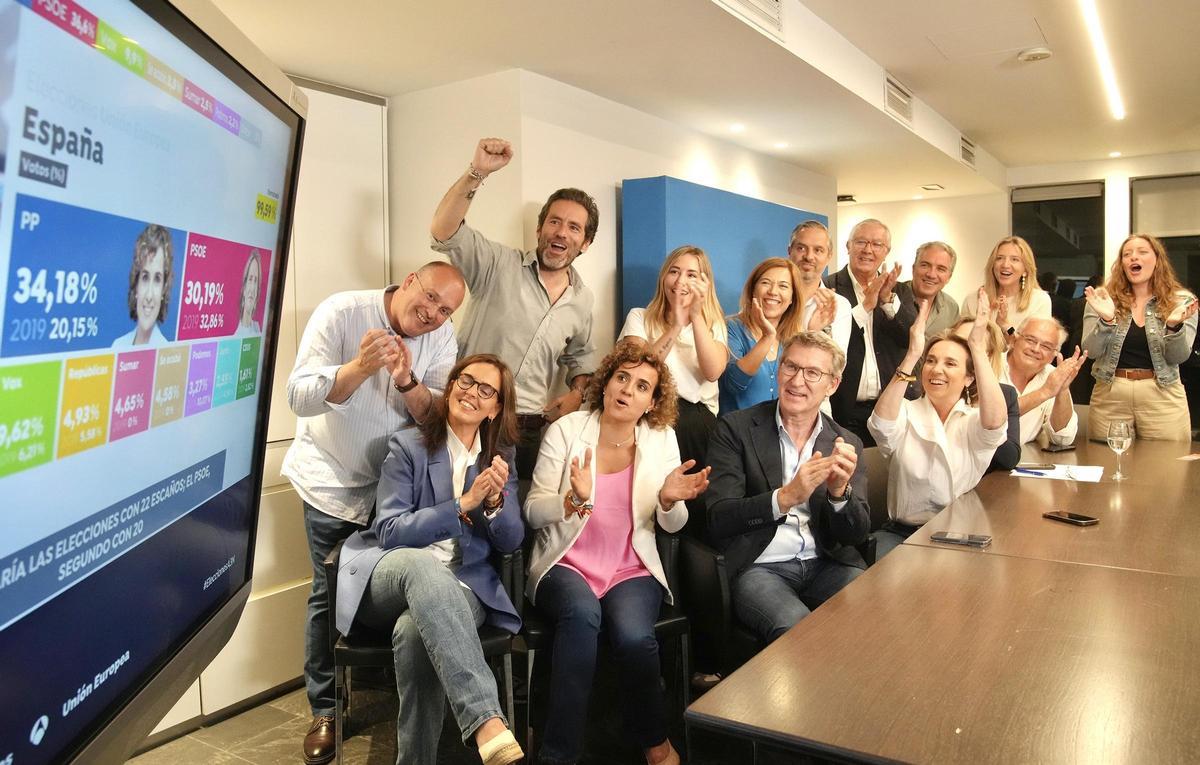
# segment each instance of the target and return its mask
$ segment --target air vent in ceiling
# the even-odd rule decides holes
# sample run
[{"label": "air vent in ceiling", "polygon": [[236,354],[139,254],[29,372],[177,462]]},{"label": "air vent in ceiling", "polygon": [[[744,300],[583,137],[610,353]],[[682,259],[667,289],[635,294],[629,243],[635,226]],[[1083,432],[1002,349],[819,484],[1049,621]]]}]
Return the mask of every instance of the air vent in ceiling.
[{"label": "air vent in ceiling", "polygon": [[960,157],[962,162],[970,167],[974,168],[976,164],[976,148],[973,142],[968,139],[964,136],[960,136]]},{"label": "air vent in ceiling", "polygon": [[905,124],[911,126],[913,118],[913,96],[910,90],[901,84],[897,79],[890,75],[885,76],[885,111]]},{"label": "air vent in ceiling", "polygon": [[713,0],[719,5],[725,8],[757,29],[782,42],[783,38],[782,25],[782,0]]}]

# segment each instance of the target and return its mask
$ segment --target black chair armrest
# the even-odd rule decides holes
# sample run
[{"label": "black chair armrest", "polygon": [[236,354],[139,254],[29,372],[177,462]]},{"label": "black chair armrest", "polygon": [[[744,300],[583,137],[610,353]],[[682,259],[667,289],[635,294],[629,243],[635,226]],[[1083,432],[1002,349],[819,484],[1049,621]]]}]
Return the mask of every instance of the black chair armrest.
[{"label": "black chair armrest", "polygon": [[728,642],[732,623],[731,597],[728,572],[723,554],[689,535],[683,535],[679,545],[679,555],[682,572],[682,603],[694,627],[694,631],[716,641],[718,648]]},{"label": "black chair armrest", "polygon": [[656,529],[656,543],[660,560],[667,583],[672,593],[678,597],[679,575],[679,558],[680,536],[660,529]]},{"label": "black chair armrest", "polygon": [[509,553],[492,552],[491,561],[498,573],[501,583],[512,601],[518,616],[523,618],[524,612],[524,598],[525,572],[524,555],[521,547]]},{"label": "black chair armrest", "polygon": [[336,626],[336,607],[337,579],[340,562],[340,554],[344,541],[337,543],[323,562],[324,574],[326,579],[328,612],[328,631],[329,649],[332,653],[340,636]]},{"label": "black chair armrest", "polygon": [[875,535],[873,533],[868,535],[866,539],[855,547],[862,557],[868,568],[876,562],[877,542]]}]

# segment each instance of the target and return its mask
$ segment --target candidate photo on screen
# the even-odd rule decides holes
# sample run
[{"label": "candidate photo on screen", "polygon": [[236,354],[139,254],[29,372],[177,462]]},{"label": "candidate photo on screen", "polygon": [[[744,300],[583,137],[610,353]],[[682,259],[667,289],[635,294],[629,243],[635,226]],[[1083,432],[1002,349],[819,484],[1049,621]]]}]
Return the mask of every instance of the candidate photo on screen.
[{"label": "candidate photo on screen", "polygon": [[135,243],[129,278],[127,298],[130,318],[135,321],[134,329],[114,340],[112,347],[116,348],[143,345],[160,345],[169,342],[157,326],[164,322],[168,315],[173,272],[172,239],[167,229],[157,224],[150,224],[140,233]]},{"label": "candidate photo on screen", "polygon": [[241,287],[239,307],[239,319],[235,336],[252,336],[261,334],[261,327],[254,317],[258,310],[260,300],[262,275],[261,255],[258,249],[251,249],[243,272]]}]

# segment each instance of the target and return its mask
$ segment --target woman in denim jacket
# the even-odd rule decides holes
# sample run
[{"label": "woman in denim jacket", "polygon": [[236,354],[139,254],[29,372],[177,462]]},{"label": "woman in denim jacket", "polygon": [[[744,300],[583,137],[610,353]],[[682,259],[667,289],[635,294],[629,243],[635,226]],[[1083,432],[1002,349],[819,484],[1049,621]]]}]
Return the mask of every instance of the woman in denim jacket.
[{"label": "woman in denim jacket", "polygon": [[1121,244],[1119,260],[1113,265],[1107,285],[1099,289],[1087,288],[1082,347],[1095,360],[1092,373],[1097,381],[1091,399],[1089,433],[1092,439],[1104,440],[1112,420],[1133,420],[1137,436],[1145,439],[1190,441],[1190,415],[1185,390],[1180,378],[1179,365],[1189,357],[1197,329],[1197,298],[1180,284],[1161,241],[1149,234],[1132,234]]}]

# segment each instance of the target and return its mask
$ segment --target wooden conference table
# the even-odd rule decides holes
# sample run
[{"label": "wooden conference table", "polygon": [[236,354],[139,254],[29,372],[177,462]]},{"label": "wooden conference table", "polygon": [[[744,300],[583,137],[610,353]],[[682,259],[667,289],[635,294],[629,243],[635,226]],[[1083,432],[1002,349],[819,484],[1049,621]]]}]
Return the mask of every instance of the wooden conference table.
[{"label": "wooden conference table", "polygon": [[[857,762],[1194,762],[1200,749],[1200,492],[1200,463],[1176,461],[1200,445],[1139,443],[1121,461],[1129,482],[1109,481],[1115,458],[1102,444],[1081,444],[1074,453],[1027,452],[1028,460],[1105,466],[1105,477],[1098,485],[993,474],[806,619],[689,707],[686,724],[797,752]],[[938,528],[993,534],[994,542],[986,551],[932,544],[927,535]],[[1080,528],[1040,518],[1047,505],[1101,517],[1098,526]]]}]

